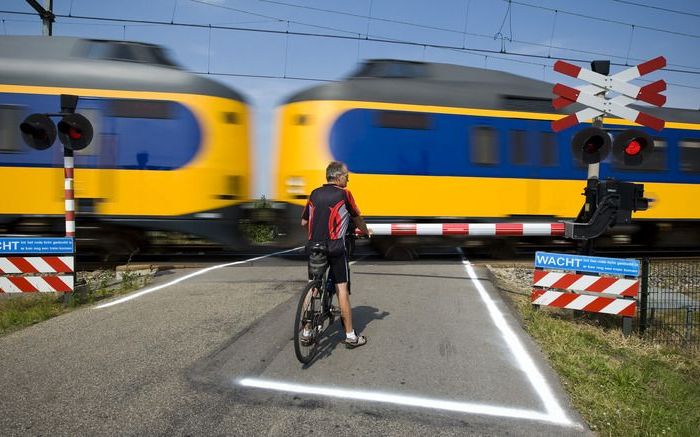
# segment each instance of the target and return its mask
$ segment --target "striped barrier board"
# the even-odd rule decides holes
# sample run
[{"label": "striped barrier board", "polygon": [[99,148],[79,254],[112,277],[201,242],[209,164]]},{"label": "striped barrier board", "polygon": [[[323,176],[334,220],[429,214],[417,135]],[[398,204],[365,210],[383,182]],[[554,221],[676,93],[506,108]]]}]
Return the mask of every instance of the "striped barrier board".
[{"label": "striped barrier board", "polygon": [[623,271],[619,268],[629,268],[631,260],[596,257],[581,257],[559,254],[547,254],[539,251],[536,255],[536,267],[533,276],[533,289],[531,295],[531,304],[539,306],[548,306],[590,312],[610,314],[632,317],[636,314],[637,303],[636,299],[639,293],[639,274],[633,279],[623,275],[603,276],[592,274],[583,274],[557,270],[548,270],[537,263],[548,263],[550,259],[562,258],[559,264],[563,270],[572,270],[571,265],[581,265],[585,268],[591,268],[592,263],[598,262],[601,270]]},{"label": "striped barrier board", "polygon": [[417,223],[397,223],[368,223],[367,226],[375,236],[496,236],[513,236],[517,237],[530,236],[564,236],[565,227],[564,223]]},{"label": "striped barrier board", "polygon": [[39,257],[0,257],[0,274],[4,273],[9,274],[34,273],[70,273],[74,272],[74,261],[72,256],[43,256]]},{"label": "striped barrier board", "polygon": [[588,292],[630,297],[637,297],[639,290],[639,280],[578,274],[557,272],[551,272],[540,270],[535,270],[533,282],[533,286],[545,288],[566,289],[576,292]]},{"label": "striped barrier board", "polygon": [[549,306],[568,309],[633,317],[636,313],[637,301],[630,299],[618,299],[607,297],[586,295],[548,290],[542,290],[534,289],[531,295],[531,300],[533,305]]},{"label": "striped barrier board", "polygon": [[60,292],[69,293],[74,290],[74,256],[9,256],[0,258],[0,293]]}]

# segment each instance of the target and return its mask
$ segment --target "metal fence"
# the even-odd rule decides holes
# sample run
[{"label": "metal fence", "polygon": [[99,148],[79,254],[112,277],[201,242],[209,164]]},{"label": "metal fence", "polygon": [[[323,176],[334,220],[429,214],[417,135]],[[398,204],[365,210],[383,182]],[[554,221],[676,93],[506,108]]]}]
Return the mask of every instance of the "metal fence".
[{"label": "metal fence", "polygon": [[675,258],[673,259],[642,259],[642,279],[639,300],[639,331],[641,335],[654,341],[687,349],[700,349],[700,258],[686,259]]}]

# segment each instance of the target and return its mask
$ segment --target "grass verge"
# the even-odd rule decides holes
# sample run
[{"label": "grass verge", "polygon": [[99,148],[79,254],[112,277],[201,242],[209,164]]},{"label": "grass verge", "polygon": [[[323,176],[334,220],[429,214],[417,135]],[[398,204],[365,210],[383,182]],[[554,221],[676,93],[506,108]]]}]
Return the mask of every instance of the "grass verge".
[{"label": "grass verge", "polygon": [[116,280],[114,271],[99,271],[90,274],[78,279],[80,285],[75,292],[70,295],[66,295],[51,293],[35,293],[16,296],[6,296],[0,299],[0,335],[4,335],[68,312],[80,306],[132,291],[145,285],[151,280],[151,276],[141,276],[131,273],[124,273],[120,280]]},{"label": "grass verge", "polygon": [[624,337],[619,326],[607,327],[597,319],[588,317],[574,318],[570,312],[549,308],[533,309],[530,303],[529,288],[513,283],[501,269],[491,268],[498,284],[519,316],[526,331],[533,337],[558,373],[575,407],[593,430],[604,436],[696,436],[700,427],[700,353],[673,349],[651,343],[634,335]]}]

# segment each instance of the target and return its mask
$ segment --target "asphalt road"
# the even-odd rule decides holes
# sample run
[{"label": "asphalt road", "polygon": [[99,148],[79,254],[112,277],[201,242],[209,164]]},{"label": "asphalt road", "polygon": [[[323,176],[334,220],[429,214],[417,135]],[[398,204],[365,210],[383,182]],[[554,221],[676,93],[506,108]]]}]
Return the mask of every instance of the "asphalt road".
[{"label": "asphalt road", "polygon": [[352,302],[356,330],[370,337],[367,345],[350,351],[339,343],[342,336],[339,322],[329,328],[318,358],[306,368],[295,360],[292,341],[293,316],[298,295],[305,282],[305,264],[297,258],[272,257],[215,268],[167,271],[145,290],[64,315],[0,338],[0,435],[268,435],[272,436],[321,435],[590,435],[578,414],[572,408],[557,379],[537,348],[518,325],[492,285],[485,269],[469,266],[458,255],[410,262],[390,262],[374,258],[360,259],[353,266]]}]

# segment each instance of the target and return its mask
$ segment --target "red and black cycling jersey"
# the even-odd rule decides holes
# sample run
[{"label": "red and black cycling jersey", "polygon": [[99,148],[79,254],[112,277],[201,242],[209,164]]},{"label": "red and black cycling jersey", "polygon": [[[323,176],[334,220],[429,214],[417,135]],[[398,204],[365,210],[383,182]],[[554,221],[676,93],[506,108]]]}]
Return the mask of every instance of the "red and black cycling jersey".
[{"label": "red and black cycling jersey", "polygon": [[302,219],[308,220],[308,239],[312,241],[322,241],[343,239],[348,228],[350,218],[359,216],[360,212],[350,191],[333,184],[326,184],[312,191],[302,215]]}]

